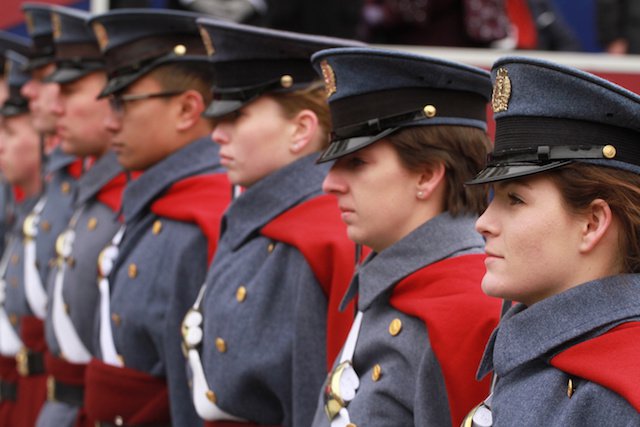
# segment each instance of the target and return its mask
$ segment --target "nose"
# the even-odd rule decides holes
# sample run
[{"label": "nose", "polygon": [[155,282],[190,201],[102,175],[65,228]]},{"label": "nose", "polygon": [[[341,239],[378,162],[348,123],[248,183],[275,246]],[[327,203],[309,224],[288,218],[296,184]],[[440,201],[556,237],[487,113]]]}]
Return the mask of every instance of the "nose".
[{"label": "nose", "polygon": [[34,79],[30,79],[21,87],[20,91],[22,96],[30,100],[34,99],[35,98],[36,88],[37,83]]},{"label": "nose", "polygon": [[322,190],[326,193],[335,195],[339,194],[343,194],[347,192],[347,186],[346,182],[342,176],[340,169],[338,164],[334,164],[325,178],[322,185]]},{"label": "nose", "polygon": [[122,126],[122,119],[121,115],[114,111],[110,108],[103,121],[103,125],[105,129],[113,134],[117,133],[121,130]]},{"label": "nose", "polygon": [[475,227],[476,231],[484,236],[485,238],[489,236],[496,235],[498,232],[498,224],[496,218],[494,214],[494,200],[488,206],[481,216],[476,220]]},{"label": "nose", "polygon": [[228,144],[230,140],[228,130],[226,124],[222,122],[217,123],[212,132],[211,137],[212,141],[218,144],[223,145]]}]

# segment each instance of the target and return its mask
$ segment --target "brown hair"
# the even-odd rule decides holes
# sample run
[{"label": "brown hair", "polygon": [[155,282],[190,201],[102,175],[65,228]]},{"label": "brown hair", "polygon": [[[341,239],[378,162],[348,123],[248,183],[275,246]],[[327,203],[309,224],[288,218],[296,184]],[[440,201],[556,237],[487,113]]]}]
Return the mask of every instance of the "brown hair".
[{"label": "brown hair", "polygon": [[211,102],[212,96],[213,72],[209,64],[189,63],[169,63],[171,64],[162,65],[152,71],[150,75],[158,81],[164,91],[177,91],[196,90],[201,94],[206,107]]},{"label": "brown hair", "polygon": [[581,163],[573,163],[549,172],[550,177],[561,193],[568,209],[576,213],[584,212],[594,199],[602,199],[608,203],[614,216],[619,222],[621,226],[620,241],[620,252],[623,263],[624,273],[640,273],[640,175],[629,171]]},{"label": "brown hair", "polygon": [[329,145],[329,132],[331,128],[331,119],[329,107],[326,99],[326,95],[323,84],[318,81],[302,89],[291,92],[284,92],[282,93],[274,92],[267,94],[279,104],[287,118],[292,118],[299,112],[305,109],[311,110],[318,117],[318,121],[324,136],[322,140],[321,150],[325,148]]},{"label": "brown hair", "polygon": [[442,163],[445,167],[446,188],[444,206],[447,211],[454,216],[461,214],[471,214],[480,215],[487,207],[487,186],[464,186],[465,182],[472,179],[484,166],[490,145],[489,139],[484,131],[477,128],[448,125],[437,126],[421,126],[405,128],[391,135],[387,139],[396,150],[404,166],[411,171],[420,171],[427,167]]}]

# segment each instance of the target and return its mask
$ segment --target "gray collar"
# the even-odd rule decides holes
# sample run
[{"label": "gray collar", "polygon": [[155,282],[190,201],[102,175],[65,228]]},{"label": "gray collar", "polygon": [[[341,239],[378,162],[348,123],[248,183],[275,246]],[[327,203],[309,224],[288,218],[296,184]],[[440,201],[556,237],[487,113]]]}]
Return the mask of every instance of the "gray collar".
[{"label": "gray collar", "polygon": [[200,174],[209,173],[223,172],[219,158],[219,146],[212,142],[210,138],[206,136],[195,141],[178,150],[143,172],[141,176],[128,184],[123,194],[122,211],[126,222],[132,221],[147,208],[149,204],[174,183],[188,177]]},{"label": "gray collar", "polygon": [[494,368],[500,377],[513,369],[536,358],[554,356],[567,342],[601,333],[627,319],[633,319],[640,316],[640,274],[630,274],[609,277],[585,283],[539,302],[529,307],[519,304],[511,308],[502,320],[498,328],[491,336],[478,372],[479,377],[484,376]]},{"label": "gray collar", "polygon": [[78,182],[77,191],[77,197],[74,206],[76,209],[84,204],[93,197],[109,182],[116,177],[120,173],[124,171],[117,161],[115,153],[110,151],[98,159],[95,163],[89,170],[82,175]]},{"label": "gray collar", "polygon": [[277,216],[305,200],[321,194],[321,185],[330,165],[315,165],[318,154],[312,154],[296,161],[278,170],[263,178],[250,187],[231,204],[224,216],[222,226],[222,238],[235,250],[240,246],[251,236]]},{"label": "gray collar", "polygon": [[60,147],[61,146],[57,146],[47,157],[45,169],[45,173],[52,173],[62,169],[68,166],[78,159],[77,157],[64,153]]},{"label": "gray collar", "polygon": [[342,302],[342,308],[358,293],[358,307],[360,311],[366,310],[381,294],[394,287],[397,282],[414,272],[437,261],[467,253],[482,253],[484,245],[483,237],[475,231],[474,225],[476,218],[471,216],[452,217],[449,213],[445,212],[424,223],[405,237],[380,253],[372,253],[358,270]]}]

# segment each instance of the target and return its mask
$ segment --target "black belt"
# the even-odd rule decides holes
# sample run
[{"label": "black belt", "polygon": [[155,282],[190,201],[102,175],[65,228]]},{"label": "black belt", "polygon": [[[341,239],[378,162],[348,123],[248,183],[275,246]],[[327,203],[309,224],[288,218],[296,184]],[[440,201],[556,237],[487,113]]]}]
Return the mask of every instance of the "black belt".
[{"label": "black belt", "polygon": [[132,425],[120,423],[120,424],[108,422],[104,422],[96,421],[95,423],[95,427],[151,427],[171,427],[171,423],[162,423],[144,424]]},{"label": "black belt", "polygon": [[82,386],[71,385],[56,380],[52,375],[47,378],[47,399],[50,401],[54,401],[66,403],[73,406],[80,407],[84,406],[84,387]]},{"label": "black belt", "polygon": [[34,352],[24,347],[16,354],[16,366],[18,373],[22,376],[27,376],[43,374],[45,371],[44,354],[39,352]]},{"label": "black belt", "polygon": [[4,381],[0,380],[0,402],[7,401],[15,401],[17,398],[17,384]]}]

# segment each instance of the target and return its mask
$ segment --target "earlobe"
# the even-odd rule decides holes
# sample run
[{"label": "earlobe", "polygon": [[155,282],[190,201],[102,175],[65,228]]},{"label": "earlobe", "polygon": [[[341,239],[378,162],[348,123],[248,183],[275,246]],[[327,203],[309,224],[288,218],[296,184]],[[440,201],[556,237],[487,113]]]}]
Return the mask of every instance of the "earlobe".
[{"label": "earlobe", "polygon": [[579,248],[580,252],[585,253],[591,252],[603,239],[607,234],[611,227],[613,220],[613,215],[610,207],[607,202],[601,199],[594,199],[591,203],[585,216],[585,221],[582,230],[581,242]]},{"label": "earlobe", "polygon": [[183,131],[192,127],[200,120],[200,116],[204,109],[204,102],[200,93],[194,90],[187,90],[180,98],[180,105],[179,116],[176,124],[178,131]]},{"label": "earlobe", "polygon": [[443,163],[440,162],[431,166],[420,175],[416,190],[416,198],[420,200],[428,199],[439,186],[444,179],[446,169]]},{"label": "earlobe", "polygon": [[318,119],[315,113],[309,110],[302,110],[291,120],[294,127],[293,130],[290,147],[289,149],[292,154],[297,155],[304,152],[314,139],[318,126]]}]

